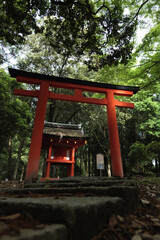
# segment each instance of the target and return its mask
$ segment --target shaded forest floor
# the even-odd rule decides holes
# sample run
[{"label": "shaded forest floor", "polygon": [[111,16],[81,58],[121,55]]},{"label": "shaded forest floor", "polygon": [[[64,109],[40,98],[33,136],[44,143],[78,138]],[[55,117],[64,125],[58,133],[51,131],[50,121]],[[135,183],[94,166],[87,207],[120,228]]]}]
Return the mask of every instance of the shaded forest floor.
[{"label": "shaded forest floor", "polygon": [[[104,227],[103,231],[93,238],[92,240],[131,240],[160,240],[160,183],[160,179],[157,178],[155,182],[155,179],[142,178],[138,178],[137,182],[139,190],[139,196],[141,200],[141,206],[128,214],[124,216],[114,215],[111,216],[108,223]],[[0,234],[1,236],[7,233],[14,236],[22,228],[32,228],[37,229],[43,228],[46,224],[40,222],[36,219],[29,215],[23,216],[19,213],[7,216],[0,216]],[[23,183],[20,184],[16,182],[10,182],[6,183],[1,183],[0,188],[17,188],[15,187],[21,188],[23,187]]]},{"label": "shaded forest floor", "polygon": [[125,216],[118,216],[112,215],[108,223],[105,227],[103,231],[93,238],[93,240],[143,240],[160,240],[160,178],[140,178],[137,182],[139,190],[139,195],[141,202],[141,206]]}]

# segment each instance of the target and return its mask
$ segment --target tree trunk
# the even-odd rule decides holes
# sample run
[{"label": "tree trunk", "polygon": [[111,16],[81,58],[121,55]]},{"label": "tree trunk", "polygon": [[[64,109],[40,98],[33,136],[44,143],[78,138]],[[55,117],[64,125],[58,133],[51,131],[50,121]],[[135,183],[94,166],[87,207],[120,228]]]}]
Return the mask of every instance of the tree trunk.
[{"label": "tree trunk", "polygon": [[158,160],[159,159],[155,158],[155,169],[156,175],[158,178],[159,173],[158,175]]},{"label": "tree trunk", "polygon": [[19,161],[19,157],[16,162],[16,163],[13,176],[13,180],[16,180],[18,169]]},{"label": "tree trunk", "polygon": [[88,172],[90,178],[90,144],[88,144]]},{"label": "tree trunk", "polygon": [[24,173],[24,167],[23,165],[21,174],[20,178],[20,182],[22,182]]},{"label": "tree trunk", "polygon": [[[85,168],[85,176],[87,176],[87,161],[86,156],[84,156],[84,160]],[[88,158],[88,155],[87,156]]]},{"label": "tree trunk", "polygon": [[15,167],[13,176],[13,180],[16,180],[17,176],[18,169],[19,163],[21,160],[22,151],[24,144],[24,139],[22,139],[20,143],[19,149],[18,150],[18,156]]},{"label": "tree trunk", "polygon": [[11,180],[12,180],[12,140],[10,136],[9,138],[9,149],[8,164],[8,179]]},{"label": "tree trunk", "polygon": [[55,112],[56,102],[54,101],[52,102],[50,102],[49,108],[48,121],[48,122],[52,122],[54,117]]},{"label": "tree trunk", "polygon": [[95,167],[94,160],[94,156],[92,154],[92,177],[95,176]]},{"label": "tree trunk", "polygon": [[82,174],[82,154],[80,157],[80,177]]},{"label": "tree trunk", "polygon": [[160,176],[160,153],[158,153],[158,159],[159,167],[158,172],[158,176]]},{"label": "tree trunk", "polygon": [[111,177],[111,163],[109,158],[107,162],[108,162],[107,173],[108,171],[108,177]]}]

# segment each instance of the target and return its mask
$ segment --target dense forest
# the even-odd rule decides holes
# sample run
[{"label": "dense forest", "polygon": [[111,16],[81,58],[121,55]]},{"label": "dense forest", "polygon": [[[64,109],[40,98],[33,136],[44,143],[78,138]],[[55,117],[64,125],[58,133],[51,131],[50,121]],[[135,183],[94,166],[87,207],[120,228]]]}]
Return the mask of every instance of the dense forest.
[{"label": "dense forest", "polygon": [[[71,0],[50,0],[38,1],[16,0],[10,1],[3,0],[0,4],[0,108],[0,180],[9,179],[19,180],[24,178],[27,162],[37,101],[33,98],[18,97],[13,94],[14,88],[28,88],[25,84],[16,83],[16,79],[9,77],[8,67],[13,67],[21,70],[77,79],[128,86],[139,86],[140,91],[131,98],[123,97],[117,97],[123,101],[134,102],[135,109],[121,108],[116,109],[123,166],[125,175],[136,174],[147,174],[160,176],[160,51],[160,0]],[[85,133],[89,138],[88,144],[78,150],[76,158],[75,176],[88,176],[99,175],[99,170],[96,170],[96,153],[102,153],[105,157],[105,169],[103,174],[107,176],[107,169],[110,162],[110,155],[106,106],[102,106],[68,102],[48,101],[46,117],[46,121],[62,123],[82,124]],[[42,152],[40,168],[40,176],[42,171],[44,157]],[[101,97],[96,94],[92,94],[92,97]]]}]

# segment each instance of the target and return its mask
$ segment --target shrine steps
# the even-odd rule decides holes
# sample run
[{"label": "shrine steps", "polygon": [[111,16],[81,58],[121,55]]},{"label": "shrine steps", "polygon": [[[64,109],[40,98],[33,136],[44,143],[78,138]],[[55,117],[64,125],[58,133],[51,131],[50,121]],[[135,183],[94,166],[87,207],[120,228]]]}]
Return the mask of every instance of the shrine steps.
[{"label": "shrine steps", "polygon": [[29,185],[25,185],[25,187],[21,189],[0,189],[0,214],[7,215],[15,213],[29,214],[43,223],[44,227],[41,231],[31,230],[31,235],[26,238],[22,230],[18,238],[8,237],[7,240],[26,240],[24,239],[30,240],[34,239],[33,235],[38,234],[38,239],[51,239],[49,236],[53,235],[53,239],[74,240],[86,240],[90,239],[100,232],[108,222],[111,216],[116,215],[122,216],[128,212],[130,212],[140,204],[137,187],[135,182],[131,180],[125,179],[92,178],[91,178],[66,178],[59,181],[51,181]]}]

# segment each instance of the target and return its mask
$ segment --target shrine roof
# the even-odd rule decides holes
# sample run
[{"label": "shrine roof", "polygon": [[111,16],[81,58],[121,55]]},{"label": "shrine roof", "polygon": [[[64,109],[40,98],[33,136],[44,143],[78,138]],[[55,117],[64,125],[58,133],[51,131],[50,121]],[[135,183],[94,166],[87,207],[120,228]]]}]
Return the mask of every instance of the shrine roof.
[{"label": "shrine roof", "polygon": [[21,76],[31,78],[44,80],[56,82],[66,83],[75,84],[79,85],[96,87],[100,88],[113,89],[124,90],[128,91],[132,91],[135,93],[137,93],[139,91],[139,87],[132,86],[128,86],[109,84],[103,83],[90,81],[74,79],[70,78],[67,78],[55,76],[47,75],[36,73],[19,70],[17,69],[9,68],[9,72],[11,76],[12,77],[16,78],[17,76]]},{"label": "shrine roof", "polygon": [[81,125],[70,124],[54,123],[49,122],[45,122],[44,124],[44,128],[43,133],[44,135],[60,137],[61,138],[65,137],[74,138],[86,138],[86,136],[84,136],[83,127],[82,129]]}]

